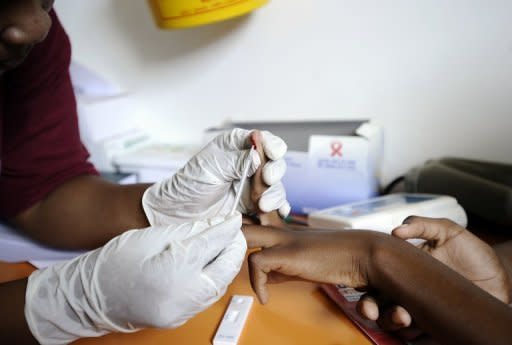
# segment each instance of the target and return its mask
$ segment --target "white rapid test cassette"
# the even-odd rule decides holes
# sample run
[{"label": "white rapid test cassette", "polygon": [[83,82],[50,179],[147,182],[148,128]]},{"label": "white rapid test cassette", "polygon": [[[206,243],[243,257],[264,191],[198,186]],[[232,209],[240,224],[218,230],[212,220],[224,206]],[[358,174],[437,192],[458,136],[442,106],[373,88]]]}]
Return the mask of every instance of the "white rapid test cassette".
[{"label": "white rapid test cassette", "polygon": [[247,319],[254,300],[252,296],[233,295],[218,329],[212,343],[214,345],[236,345],[238,342]]}]

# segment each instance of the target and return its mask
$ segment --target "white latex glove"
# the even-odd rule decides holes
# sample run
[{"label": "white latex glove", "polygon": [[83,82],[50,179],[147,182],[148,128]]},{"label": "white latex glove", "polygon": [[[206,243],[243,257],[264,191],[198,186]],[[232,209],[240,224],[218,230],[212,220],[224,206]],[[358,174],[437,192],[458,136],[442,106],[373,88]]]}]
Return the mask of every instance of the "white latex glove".
[{"label": "white latex glove", "polygon": [[145,327],[172,328],[180,325],[218,300],[239,271],[247,248],[241,229],[241,215],[237,213],[227,219],[219,219],[220,223],[200,221],[193,223],[129,231],[113,239],[104,246],[74,259],[33,273],[29,277],[26,294],[25,316],[32,333],[41,344],[66,344],[80,337],[95,337],[110,332],[132,332]]},{"label": "white latex glove", "polygon": [[[234,129],[216,137],[173,176],[152,186],[146,190],[142,199],[143,208],[150,224],[152,226],[227,215],[232,208],[245,165],[250,163],[249,174],[251,177],[262,163],[256,150],[250,155],[250,135],[252,131],[241,129]],[[286,170],[286,164],[283,157],[287,149],[285,142],[280,138],[266,131],[262,131],[261,136],[263,149],[269,160],[264,166],[262,172],[264,182],[270,186],[262,195],[258,203],[259,209],[264,212],[278,210],[282,217],[287,216],[290,210],[290,206],[286,199],[286,194],[281,180]],[[244,214],[251,214],[257,209],[251,200],[251,186],[247,180],[237,210]]]}]

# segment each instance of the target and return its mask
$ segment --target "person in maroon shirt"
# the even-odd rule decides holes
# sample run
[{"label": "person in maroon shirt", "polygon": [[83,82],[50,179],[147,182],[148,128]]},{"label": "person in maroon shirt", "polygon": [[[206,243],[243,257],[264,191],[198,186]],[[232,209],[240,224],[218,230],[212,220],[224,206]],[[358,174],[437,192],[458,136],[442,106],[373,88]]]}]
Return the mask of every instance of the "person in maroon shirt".
[{"label": "person in maroon shirt", "polygon": [[[267,207],[268,211],[289,209],[280,180],[284,171],[282,162],[265,161],[249,149],[251,132],[237,129],[220,136],[201,151],[177,174],[152,186],[144,184],[122,186],[102,180],[88,160],[88,154],[80,140],[77,122],[76,106],[68,70],[71,56],[70,42],[53,9],[53,0],[0,0],[0,218],[41,243],[54,247],[70,249],[96,249],[67,262],[34,272],[26,279],[0,284],[0,343],[66,343],[83,336],[99,336],[111,331],[128,332],[147,327],[176,327],[220,298],[241,267],[247,246],[241,232],[241,211],[253,213],[264,200],[277,205]],[[236,210],[227,213],[235,199],[235,182],[240,180],[245,165],[252,167],[250,174],[254,174],[259,168],[268,170],[271,162],[278,163],[272,170],[276,193],[259,194],[251,204],[238,203]],[[281,161],[287,147],[282,140],[268,133],[260,139],[266,154]],[[158,311],[161,304],[172,306],[164,312]],[[146,308],[131,306],[143,300]],[[204,167],[203,162],[222,163]],[[243,195],[250,195],[250,188],[244,188]],[[267,183],[269,191],[274,187]]]},{"label": "person in maroon shirt", "polygon": [[[98,177],[94,168],[87,160],[88,154],[80,140],[77,121],[76,106],[68,70],[71,54],[70,43],[53,10],[49,16],[38,16],[38,25],[31,26],[31,31],[21,32],[3,32],[2,40],[12,42],[8,48],[0,48],[0,69],[4,71],[1,78],[0,103],[1,174],[0,179],[0,217],[11,221],[30,236],[48,245],[65,248],[94,248],[127,229],[149,226],[139,201],[148,185],[120,186],[106,182]],[[51,2],[44,1],[43,8],[51,8]],[[29,6],[34,6],[33,2],[22,2]],[[20,13],[27,10],[21,7]]]},{"label": "person in maroon shirt", "polygon": [[[176,327],[220,298],[240,268],[245,255],[246,244],[241,231],[241,214],[278,210],[283,217],[290,211],[280,179],[284,175],[286,143],[272,134],[236,129],[218,136],[186,164],[177,174],[154,185],[137,184],[122,186],[104,181],[88,161],[88,154],[79,137],[75,101],[68,71],[71,54],[70,42],[53,9],[53,0],[0,0],[0,220],[14,225],[16,229],[49,246],[70,249],[96,249],[67,262],[33,272],[28,279],[0,284],[0,342],[17,343],[67,343],[84,336],[98,336],[112,331],[130,332],[147,327]],[[240,202],[231,210],[236,198],[236,185],[248,164],[251,169],[249,174],[266,182],[257,191],[245,188]],[[261,143],[262,154],[250,151],[251,141]],[[144,301],[145,307],[133,307],[138,301]],[[160,304],[170,305],[165,311],[160,311]]]},{"label": "person in maroon shirt", "polygon": [[[75,102],[68,71],[71,53],[68,38],[53,11],[48,15],[54,1],[18,1],[11,1],[12,4],[0,3],[0,20],[1,24],[22,23],[22,29],[12,27],[1,32],[0,57],[0,217],[11,222],[19,229],[34,238],[48,245],[65,248],[95,248],[118,234],[132,228],[141,228],[149,225],[142,209],[140,200],[148,185],[120,186],[108,183],[98,177],[95,169],[87,160],[88,154],[79,139]],[[23,319],[23,304],[16,303],[24,299],[26,279],[13,284],[0,284],[0,297],[3,310],[9,313],[12,324],[0,326],[3,339],[12,339],[17,343],[35,343]],[[7,337],[5,332],[12,332],[12,338]]]}]

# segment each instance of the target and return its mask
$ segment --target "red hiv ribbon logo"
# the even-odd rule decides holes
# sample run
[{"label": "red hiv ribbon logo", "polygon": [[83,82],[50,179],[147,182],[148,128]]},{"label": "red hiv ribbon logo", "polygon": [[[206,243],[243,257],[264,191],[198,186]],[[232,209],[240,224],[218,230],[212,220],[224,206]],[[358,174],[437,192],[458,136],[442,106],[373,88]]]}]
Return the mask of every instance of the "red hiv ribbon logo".
[{"label": "red hiv ribbon logo", "polygon": [[342,146],[343,146],[341,142],[332,142],[331,145],[331,157],[337,156],[342,157]]}]

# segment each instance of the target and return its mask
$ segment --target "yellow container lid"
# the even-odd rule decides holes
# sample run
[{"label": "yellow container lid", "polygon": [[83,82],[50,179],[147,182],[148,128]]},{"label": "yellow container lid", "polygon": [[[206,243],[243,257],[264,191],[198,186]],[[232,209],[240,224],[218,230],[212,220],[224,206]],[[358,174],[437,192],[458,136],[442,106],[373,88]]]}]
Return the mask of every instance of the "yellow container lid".
[{"label": "yellow container lid", "polygon": [[162,28],[185,28],[198,26],[212,23],[240,16],[248,13],[266,4],[269,0],[148,0],[151,6],[157,24]]}]

